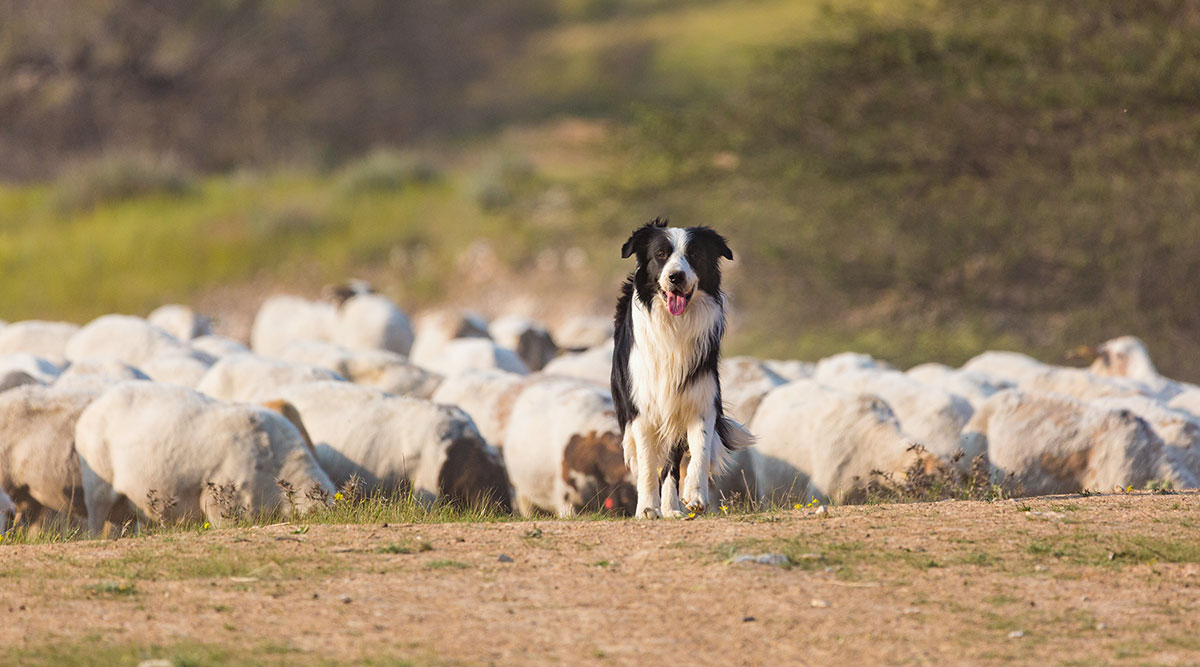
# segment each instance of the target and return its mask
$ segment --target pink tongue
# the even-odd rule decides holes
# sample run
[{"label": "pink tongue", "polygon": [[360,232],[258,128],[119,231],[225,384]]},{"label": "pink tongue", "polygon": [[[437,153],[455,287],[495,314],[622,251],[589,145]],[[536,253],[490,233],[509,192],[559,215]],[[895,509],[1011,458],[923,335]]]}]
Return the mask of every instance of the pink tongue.
[{"label": "pink tongue", "polygon": [[685,311],[688,302],[686,296],[677,294],[673,292],[668,292],[667,294],[668,308],[670,313],[675,316],[681,315]]}]

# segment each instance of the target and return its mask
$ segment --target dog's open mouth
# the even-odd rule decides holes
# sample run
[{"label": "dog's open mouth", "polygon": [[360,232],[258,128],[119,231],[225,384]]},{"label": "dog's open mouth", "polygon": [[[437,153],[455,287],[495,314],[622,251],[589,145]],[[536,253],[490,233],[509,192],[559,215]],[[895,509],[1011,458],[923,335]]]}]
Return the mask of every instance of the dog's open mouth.
[{"label": "dog's open mouth", "polygon": [[676,290],[672,290],[664,293],[666,299],[669,312],[674,316],[682,315],[685,311],[694,291],[690,291],[686,295]]}]

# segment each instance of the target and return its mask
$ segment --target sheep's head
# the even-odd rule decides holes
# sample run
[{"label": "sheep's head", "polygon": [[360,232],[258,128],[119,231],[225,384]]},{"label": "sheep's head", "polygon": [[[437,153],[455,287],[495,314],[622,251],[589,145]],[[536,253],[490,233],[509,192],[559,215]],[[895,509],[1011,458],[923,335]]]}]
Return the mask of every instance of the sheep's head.
[{"label": "sheep's head", "polygon": [[1089,368],[1094,374],[1110,377],[1125,377],[1146,380],[1157,377],[1158,373],[1143,342],[1135,336],[1123,336],[1105,342],[1094,348],[1095,359]]}]

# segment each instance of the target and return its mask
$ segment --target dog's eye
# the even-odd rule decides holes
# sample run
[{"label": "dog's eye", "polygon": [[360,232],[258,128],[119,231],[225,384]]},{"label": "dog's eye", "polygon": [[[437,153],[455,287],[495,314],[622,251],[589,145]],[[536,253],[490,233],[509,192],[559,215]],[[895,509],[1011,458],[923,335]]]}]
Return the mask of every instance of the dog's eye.
[{"label": "dog's eye", "polygon": [[665,260],[668,256],[667,252],[663,250],[659,250],[656,254],[657,259],[661,260]]}]

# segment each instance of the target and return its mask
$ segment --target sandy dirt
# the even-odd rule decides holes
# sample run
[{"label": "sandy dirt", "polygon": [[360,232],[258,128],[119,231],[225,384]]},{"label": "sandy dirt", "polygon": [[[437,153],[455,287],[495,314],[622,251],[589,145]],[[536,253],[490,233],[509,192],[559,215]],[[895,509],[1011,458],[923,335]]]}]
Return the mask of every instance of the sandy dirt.
[{"label": "sandy dirt", "polygon": [[[8,664],[99,664],[162,657],[188,664],[219,662],[288,664],[411,661],[417,664],[670,664],[955,663],[1123,661],[1166,664],[1200,664],[1200,495],[1121,495],[832,508],[823,516],[807,510],[678,521],[546,521],[479,524],[334,526],[284,525],[57,544],[0,546],[0,638]],[[734,554],[788,555],[790,566],[729,562]]]}]

